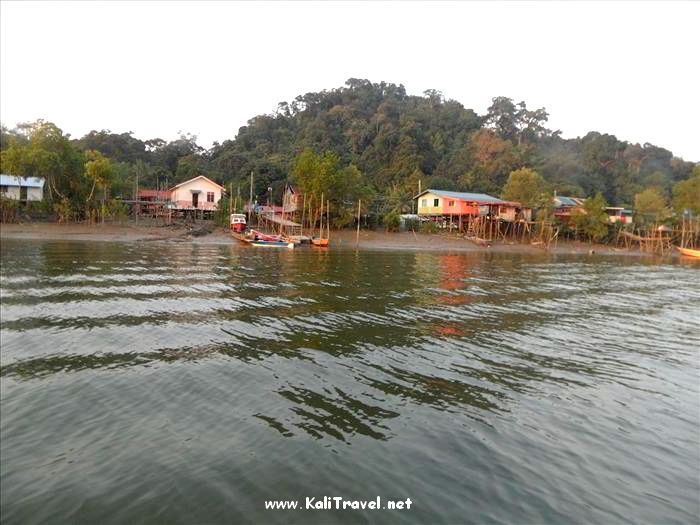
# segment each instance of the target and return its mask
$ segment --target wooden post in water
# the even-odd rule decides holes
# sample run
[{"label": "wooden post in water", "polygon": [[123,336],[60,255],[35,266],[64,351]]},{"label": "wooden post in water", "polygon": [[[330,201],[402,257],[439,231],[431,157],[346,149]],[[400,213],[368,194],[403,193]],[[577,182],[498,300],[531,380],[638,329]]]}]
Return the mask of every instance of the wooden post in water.
[{"label": "wooden post in water", "polygon": [[358,202],[357,224],[356,239],[356,248],[358,247],[359,243],[360,224],[361,212],[361,199],[359,199]]},{"label": "wooden post in water", "polygon": [[248,224],[250,224],[251,220],[251,214],[253,195],[253,171],[251,171],[250,178],[250,191],[249,196],[248,217]]},{"label": "wooden post in water", "polygon": [[324,199],[324,195],[322,192],[321,199],[320,207],[319,228],[319,238],[323,238],[323,219],[324,205],[323,207]]}]

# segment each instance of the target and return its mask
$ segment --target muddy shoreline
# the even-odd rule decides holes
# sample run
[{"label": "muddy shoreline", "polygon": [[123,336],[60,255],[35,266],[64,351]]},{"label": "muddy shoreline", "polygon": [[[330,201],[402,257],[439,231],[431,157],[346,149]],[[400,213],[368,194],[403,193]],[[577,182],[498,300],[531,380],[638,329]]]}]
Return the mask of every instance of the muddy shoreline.
[{"label": "muddy shoreline", "polygon": [[[233,244],[237,242],[222,228],[200,223],[191,226],[183,225],[166,226],[149,224],[138,225],[132,224],[92,224],[23,223],[23,224],[0,224],[0,239],[66,240],[116,242],[178,242],[200,244]],[[351,230],[331,231],[331,247],[384,250],[454,252],[486,252],[528,254],[548,253],[540,246],[510,242],[494,242],[489,247],[477,245],[460,237],[441,234],[425,234],[409,232],[392,233],[364,230],[360,231],[359,243],[356,243],[356,232]],[[565,241],[550,248],[549,254],[587,254],[646,256],[651,254],[604,245]]]}]

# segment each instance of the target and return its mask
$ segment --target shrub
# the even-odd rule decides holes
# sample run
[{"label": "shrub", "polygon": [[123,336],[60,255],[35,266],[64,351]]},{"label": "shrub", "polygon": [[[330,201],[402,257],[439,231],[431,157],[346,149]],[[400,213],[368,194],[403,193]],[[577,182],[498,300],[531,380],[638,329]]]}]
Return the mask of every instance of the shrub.
[{"label": "shrub", "polygon": [[423,233],[433,234],[438,232],[438,227],[435,221],[426,221],[421,224],[420,231]]},{"label": "shrub", "polygon": [[0,216],[1,222],[6,223],[11,223],[16,222],[18,218],[19,206],[19,202],[13,199],[11,199],[0,196]]},{"label": "shrub", "polygon": [[404,222],[404,226],[406,230],[411,231],[418,231],[420,228],[420,221],[417,219],[406,219]]},{"label": "shrub", "polygon": [[72,208],[71,203],[65,196],[62,200],[54,204],[54,212],[57,214],[59,223],[67,222],[73,219],[74,213]]},{"label": "shrub", "polygon": [[386,227],[387,231],[396,232],[400,230],[401,220],[399,215],[396,211],[392,211],[383,216],[383,222]]}]

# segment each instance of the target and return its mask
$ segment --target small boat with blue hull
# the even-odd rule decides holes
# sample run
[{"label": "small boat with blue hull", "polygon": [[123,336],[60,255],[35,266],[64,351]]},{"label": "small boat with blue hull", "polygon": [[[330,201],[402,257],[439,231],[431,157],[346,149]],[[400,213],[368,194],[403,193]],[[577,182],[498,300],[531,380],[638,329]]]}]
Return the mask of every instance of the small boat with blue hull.
[{"label": "small boat with blue hull", "polygon": [[281,241],[256,240],[249,243],[253,246],[260,247],[273,247],[286,248],[293,249],[295,245],[293,242]]}]

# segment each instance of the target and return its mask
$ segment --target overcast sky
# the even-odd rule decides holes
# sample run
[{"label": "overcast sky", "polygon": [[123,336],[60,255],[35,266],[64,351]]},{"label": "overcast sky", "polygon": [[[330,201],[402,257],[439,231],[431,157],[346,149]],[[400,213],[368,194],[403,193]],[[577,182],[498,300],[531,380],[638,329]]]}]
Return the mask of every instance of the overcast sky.
[{"label": "overcast sky", "polygon": [[611,133],[623,140],[660,145],[689,160],[700,161],[699,2],[465,3],[312,3],[64,2],[30,3],[1,1],[0,6],[0,118],[5,126],[41,118],[54,122],[76,138],[95,128],[134,132],[136,137],[174,139],[179,131],[197,134],[202,145],[233,138],[240,126],[257,114],[274,112],[279,101],[289,101],[299,94],[338,87],[351,77],[405,84],[408,94],[419,94],[432,87],[483,115],[492,97],[502,95],[527,102],[528,108],[546,107],[550,114],[550,126],[571,138],[593,130]]}]

